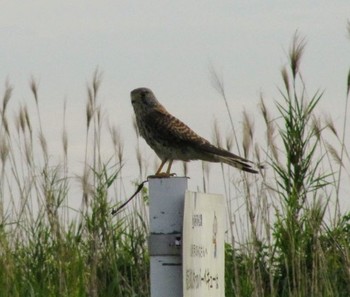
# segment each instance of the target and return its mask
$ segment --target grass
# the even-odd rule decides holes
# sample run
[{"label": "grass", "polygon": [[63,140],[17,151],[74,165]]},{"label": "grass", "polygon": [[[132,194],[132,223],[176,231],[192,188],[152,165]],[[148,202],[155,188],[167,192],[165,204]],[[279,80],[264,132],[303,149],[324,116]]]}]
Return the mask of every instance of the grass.
[{"label": "grass", "polygon": [[[148,279],[149,263],[146,240],[147,226],[139,208],[130,209],[125,215],[111,216],[112,207],[116,202],[109,198],[118,189],[112,188],[121,183],[123,146],[114,127],[110,129],[115,151],[115,162],[108,160],[104,163],[101,156],[101,137],[102,121],[97,99],[100,85],[100,74],[96,71],[88,88],[88,97],[86,113],[86,136],[83,172],[78,178],[81,185],[81,209],[71,209],[68,203],[69,194],[76,179],[68,175],[68,133],[64,123],[62,135],[63,162],[57,165],[51,164],[47,145],[41,122],[39,90],[35,80],[31,80],[30,85],[37,113],[30,118],[27,106],[21,106],[13,123],[8,119],[7,108],[13,88],[6,82],[1,113],[2,124],[0,131],[1,154],[0,239],[0,296],[149,296],[149,284]],[[34,141],[36,133],[40,136],[38,142]],[[39,121],[34,125],[33,118]],[[33,131],[36,124],[37,131]]]},{"label": "grass", "polygon": [[[233,227],[229,229],[231,242],[226,244],[226,296],[348,296],[350,291],[348,270],[350,245],[348,240],[349,214],[340,211],[340,192],[341,174],[349,160],[348,152],[345,145],[347,108],[349,96],[349,84],[347,85],[344,122],[342,138],[329,118],[323,119],[317,115],[317,107],[324,93],[317,91],[310,96],[300,71],[303,53],[305,49],[305,41],[297,32],[293,38],[289,52],[288,63],[281,71],[282,87],[278,89],[281,98],[275,101],[276,115],[273,117],[265,103],[265,99],[261,98],[261,112],[266,128],[266,146],[262,147],[253,143],[253,125],[247,114],[243,114],[243,137],[242,144],[244,156],[261,161],[261,154],[266,160],[267,170],[262,173],[262,178],[249,177],[244,174],[235,180],[226,172],[222,175],[228,179],[225,184],[232,188],[227,191],[228,201],[234,201],[231,197],[241,197],[240,202],[246,209],[246,215],[238,221],[235,209],[232,206],[227,218]],[[214,76],[215,86],[225,102],[227,101],[222,82]],[[233,230],[239,226],[241,229]]]},{"label": "grass", "polygon": [[[139,199],[123,213],[111,216],[112,208],[120,203],[112,198],[124,196],[123,166],[127,166],[124,159],[124,147],[118,129],[110,125],[106,129],[98,100],[102,77],[97,70],[87,88],[85,146],[82,154],[84,161],[81,176],[70,177],[68,151],[69,145],[64,108],[61,140],[62,144],[62,159],[56,164],[51,160],[40,114],[41,105],[38,86],[34,78],[29,82],[35,113],[30,114],[28,105],[20,105],[11,119],[7,108],[11,102],[13,87],[6,81],[0,111],[0,296],[149,296],[149,260],[147,248],[148,221],[147,214],[147,190],[141,192]],[[224,101],[232,126],[232,133],[222,142],[218,127],[214,123],[215,143],[230,149],[235,145],[242,155],[265,164],[260,176],[238,174],[226,166],[221,167],[227,202],[227,233],[225,270],[226,296],[348,296],[350,291],[350,212],[341,211],[341,186],[349,161],[349,154],[345,145],[347,112],[350,84],[350,74],[346,88],[344,123],[340,134],[330,118],[318,116],[317,107],[324,93],[317,91],[310,96],[301,73],[305,40],[296,32],[291,43],[287,65],[281,69],[282,85],[279,89],[279,97],[275,102],[275,111],[261,98],[260,107],[261,119],[266,126],[264,144],[255,143],[253,119],[247,112],[243,112],[243,128],[242,147],[239,144],[222,79],[212,70],[213,85]],[[136,151],[139,169],[139,176],[129,183],[136,185],[143,179],[149,166],[142,156],[142,144],[138,139]],[[107,159],[102,156],[102,130],[109,131],[114,154]],[[77,179],[81,186],[77,198],[82,206],[73,209],[68,202]],[[212,177],[207,163],[202,164],[204,191]],[[137,140],[139,135],[134,124]],[[182,170],[188,171],[185,163]]]}]

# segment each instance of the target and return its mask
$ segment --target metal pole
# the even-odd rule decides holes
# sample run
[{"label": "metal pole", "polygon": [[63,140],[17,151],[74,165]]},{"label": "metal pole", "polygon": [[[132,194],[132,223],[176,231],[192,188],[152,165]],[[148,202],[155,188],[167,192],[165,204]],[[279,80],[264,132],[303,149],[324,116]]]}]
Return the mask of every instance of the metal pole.
[{"label": "metal pole", "polygon": [[150,226],[149,249],[151,258],[150,265],[151,297],[183,297],[182,282],[182,246],[181,242],[182,236],[183,217],[184,199],[187,188],[187,177],[172,177],[170,178],[149,178],[149,185],[150,207]]}]

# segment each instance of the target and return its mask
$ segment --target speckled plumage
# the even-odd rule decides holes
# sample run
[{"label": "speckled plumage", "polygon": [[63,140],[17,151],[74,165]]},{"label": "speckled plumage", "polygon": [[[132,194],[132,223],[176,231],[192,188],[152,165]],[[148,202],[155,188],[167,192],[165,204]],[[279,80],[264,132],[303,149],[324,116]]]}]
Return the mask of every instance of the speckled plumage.
[{"label": "speckled plumage", "polygon": [[[252,162],[238,156],[228,151],[218,148],[205,139],[201,137],[180,120],[170,114],[158,101],[151,90],[147,88],[139,88],[131,91],[131,100],[135,112],[137,125],[141,136],[145,139],[148,144],[156,153],[162,161],[161,165],[155,175],[170,175],[170,169],[173,160],[180,160],[184,161],[197,160],[202,160],[210,162],[222,162],[247,172],[254,173],[258,172],[251,167]],[[161,173],[161,169],[168,160],[170,162],[166,173]]]}]

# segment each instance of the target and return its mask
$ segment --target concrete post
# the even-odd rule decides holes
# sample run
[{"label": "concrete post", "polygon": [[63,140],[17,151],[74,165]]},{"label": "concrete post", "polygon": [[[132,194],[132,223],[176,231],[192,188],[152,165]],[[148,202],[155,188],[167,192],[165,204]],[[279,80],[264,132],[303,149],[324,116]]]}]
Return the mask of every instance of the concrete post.
[{"label": "concrete post", "polygon": [[170,178],[149,178],[150,214],[150,226],[149,249],[151,258],[150,265],[151,297],[183,297],[182,278],[182,246],[181,242],[182,238],[184,199],[187,188],[187,177],[172,177]]}]

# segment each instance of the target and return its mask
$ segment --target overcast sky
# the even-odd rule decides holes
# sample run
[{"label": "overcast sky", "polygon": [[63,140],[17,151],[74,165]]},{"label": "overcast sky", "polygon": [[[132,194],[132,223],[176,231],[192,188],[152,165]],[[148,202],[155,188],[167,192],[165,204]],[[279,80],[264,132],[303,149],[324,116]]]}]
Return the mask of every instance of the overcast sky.
[{"label": "overcast sky", "polygon": [[[237,129],[239,129],[243,110],[249,110],[254,116],[258,114],[259,97],[262,92],[268,104],[278,99],[277,87],[281,86],[280,69],[286,63],[289,44],[296,30],[306,37],[307,45],[302,65],[302,72],[311,94],[319,88],[326,91],[320,106],[322,111],[331,113],[337,125],[341,128],[344,106],[347,74],[350,66],[350,41],[346,32],[347,21],[350,17],[350,0],[318,1],[217,1],[209,0],[193,1],[189,0],[165,1],[95,1],[85,0],[67,1],[57,0],[25,1],[1,1],[0,24],[0,82],[3,86],[7,78],[15,88],[11,104],[15,108],[21,103],[33,104],[27,83],[32,75],[39,81],[40,106],[51,152],[60,145],[63,102],[67,99],[67,122],[69,133],[69,145],[74,157],[72,163],[81,161],[85,122],[86,85],[97,66],[103,73],[103,82],[99,99],[109,120],[121,130],[127,156],[127,167],[137,168],[134,156],[135,144],[131,120],[133,112],[130,102],[130,90],[143,85],[152,89],[161,103],[200,134],[211,140],[213,119],[217,118],[224,135],[230,126],[223,101],[211,85],[209,72],[210,64],[222,75]],[[129,177],[133,180],[135,173],[130,173]],[[149,150],[147,154],[153,157]]]}]

